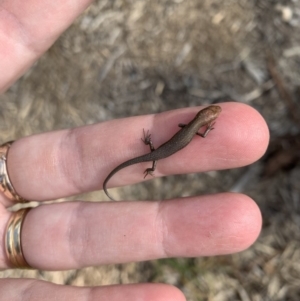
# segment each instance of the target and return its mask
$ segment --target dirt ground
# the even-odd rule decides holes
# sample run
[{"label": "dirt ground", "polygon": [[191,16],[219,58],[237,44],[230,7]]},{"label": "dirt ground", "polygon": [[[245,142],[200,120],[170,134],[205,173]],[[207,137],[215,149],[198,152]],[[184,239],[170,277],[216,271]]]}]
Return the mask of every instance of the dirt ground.
[{"label": "dirt ground", "polygon": [[[300,191],[299,145],[300,114],[298,98],[300,83],[300,1],[192,0],[135,1],[131,0],[103,0],[96,2],[78,19],[34,66],[0,98],[0,130],[1,142],[36,133],[94,123],[115,118],[153,113],[177,108],[234,100],[249,104],[258,110],[267,120],[271,135],[271,145],[267,156],[251,166],[229,171],[212,172],[199,175],[185,175],[153,180],[142,184],[119,188],[114,193],[121,199],[162,199],[188,194],[200,194],[225,191],[243,192],[255,199],[262,210],[264,225],[260,238],[250,249],[239,254],[212,258],[172,259],[134,264],[115,265],[60,272],[28,271],[2,271],[0,277],[33,277],[73,285],[100,285],[118,283],[147,282],[163,282],[175,285],[181,289],[189,300],[212,300],[216,301],[235,300],[299,300],[300,290]],[[104,194],[98,192],[82,196],[87,200],[101,199]]]}]

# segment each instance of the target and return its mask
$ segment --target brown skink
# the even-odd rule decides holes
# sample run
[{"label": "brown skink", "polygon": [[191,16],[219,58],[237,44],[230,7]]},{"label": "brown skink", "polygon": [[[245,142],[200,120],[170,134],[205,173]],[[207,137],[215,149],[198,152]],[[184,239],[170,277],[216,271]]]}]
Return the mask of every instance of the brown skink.
[{"label": "brown skink", "polygon": [[[151,135],[147,132],[142,140],[145,144],[150,146],[151,152],[146,154],[126,161],[119,165],[110,172],[106,178],[103,183],[103,187],[104,191],[108,197],[112,200],[114,200],[109,194],[106,187],[108,182],[114,174],[122,169],[131,165],[143,162],[153,161],[151,168],[147,168],[144,173],[145,174],[144,179],[148,174],[152,175],[156,167],[157,160],[163,159],[170,156],[175,153],[187,146],[191,141],[196,134],[204,138],[205,138],[209,132],[213,129],[214,122],[219,115],[221,111],[221,106],[211,105],[199,111],[194,118],[187,125],[183,124],[179,124],[180,129],[173,137],[156,149],[153,146],[151,139]],[[206,126],[204,133],[198,133],[199,129],[204,126]]]}]

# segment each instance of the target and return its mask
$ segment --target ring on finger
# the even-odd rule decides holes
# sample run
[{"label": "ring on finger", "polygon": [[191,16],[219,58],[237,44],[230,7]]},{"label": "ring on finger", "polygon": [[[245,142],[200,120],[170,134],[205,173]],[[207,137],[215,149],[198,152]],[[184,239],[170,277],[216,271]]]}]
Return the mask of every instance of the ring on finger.
[{"label": "ring on finger", "polygon": [[14,141],[10,141],[0,145],[0,191],[2,191],[6,197],[10,200],[18,202],[27,202],[27,200],[23,198],[17,193],[12,184],[9,175],[7,167],[7,158],[10,147]]},{"label": "ring on finger", "polygon": [[21,236],[23,223],[27,214],[31,208],[25,208],[27,209],[22,209],[12,213],[7,226],[5,236],[5,249],[7,257],[11,265],[15,268],[28,269],[32,268],[27,262],[23,254]]}]

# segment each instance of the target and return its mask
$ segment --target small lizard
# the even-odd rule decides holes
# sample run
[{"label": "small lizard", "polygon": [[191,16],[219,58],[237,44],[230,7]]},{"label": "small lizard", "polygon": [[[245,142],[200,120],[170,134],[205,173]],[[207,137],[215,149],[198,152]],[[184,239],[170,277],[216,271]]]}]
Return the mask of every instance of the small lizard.
[{"label": "small lizard", "polygon": [[[108,197],[112,200],[114,200],[109,194],[107,190],[107,183],[113,175],[122,169],[131,165],[143,162],[153,161],[151,168],[147,168],[144,173],[145,174],[144,178],[149,174],[153,176],[153,173],[156,167],[157,160],[163,159],[170,156],[185,147],[190,143],[195,134],[205,138],[209,132],[213,129],[214,122],[222,110],[220,106],[211,105],[199,111],[194,118],[187,125],[183,124],[179,124],[180,130],[171,138],[166,142],[156,149],[153,146],[149,132],[148,131],[146,135],[144,130],[144,139],[141,140],[146,144],[150,146],[151,152],[146,154],[126,161],[119,165],[110,172],[106,178],[103,183],[103,187],[104,191]],[[197,131],[203,126],[207,126],[207,127],[203,134]]]}]

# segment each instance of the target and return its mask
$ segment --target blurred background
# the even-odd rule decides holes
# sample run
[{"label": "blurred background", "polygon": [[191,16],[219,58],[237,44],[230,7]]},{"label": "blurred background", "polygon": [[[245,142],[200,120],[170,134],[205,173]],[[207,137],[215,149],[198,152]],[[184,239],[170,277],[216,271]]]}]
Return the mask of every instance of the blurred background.
[{"label": "blurred background", "polygon": [[[261,209],[264,221],[263,230],[257,242],[249,249],[239,254],[209,258],[175,259],[97,267],[61,272],[29,271],[18,271],[8,270],[0,272],[0,277],[34,277],[62,284],[77,285],[103,285],[119,283],[148,282],[163,282],[173,284],[181,289],[189,300],[243,300],[300,300],[300,213],[299,203],[300,191],[300,170],[299,166],[300,150],[300,103],[298,99],[300,88],[300,1],[192,0],[102,0],[96,2],[76,21],[32,68],[0,98],[0,137],[2,142],[32,134],[84,125],[122,117],[154,113],[190,106],[204,105],[233,100],[251,105],[263,115],[269,125],[271,136],[271,143],[266,155],[258,162],[250,166],[233,170],[176,176],[152,180],[145,183],[116,189],[114,193],[120,199],[162,199],[174,197],[228,191],[242,192],[252,197]],[[107,200],[100,191],[75,197],[89,201]]]}]

